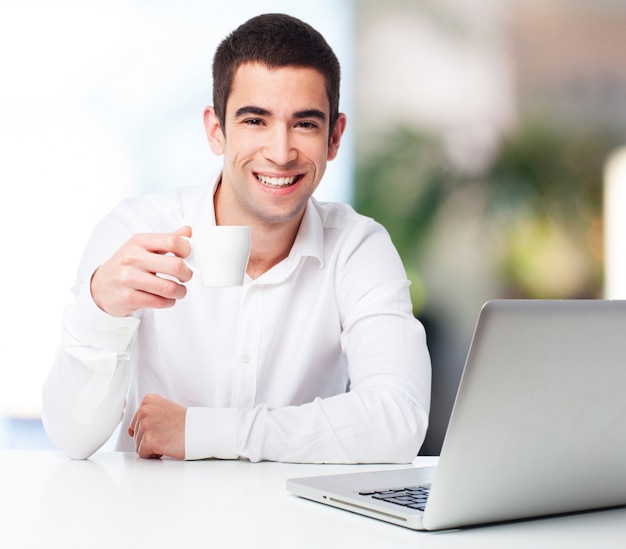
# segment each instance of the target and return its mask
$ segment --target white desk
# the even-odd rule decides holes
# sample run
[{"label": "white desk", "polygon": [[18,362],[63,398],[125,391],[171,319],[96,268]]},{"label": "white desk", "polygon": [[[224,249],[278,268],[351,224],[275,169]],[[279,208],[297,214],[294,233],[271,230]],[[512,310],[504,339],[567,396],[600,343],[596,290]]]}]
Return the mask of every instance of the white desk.
[{"label": "white desk", "polygon": [[[182,462],[169,460],[144,460],[131,453],[99,452],[86,462],[71,461],[58,452],[5,450],[0,452],[0,546],[8,549],[21,548],[164,548],[205,547],[246,549],[257,548],[279,549],[336,548],[356,549],[381,548],[532,548],[623,547],[626,542],[626,508],[561,517],[437,533],[416,532],[298,498],[285,492],[285,481],[289,477],[385,468],[390,466],[355,466],[303,465],[233,461]],[[431,464],[433,458],[417,458],[416,463]]]}]

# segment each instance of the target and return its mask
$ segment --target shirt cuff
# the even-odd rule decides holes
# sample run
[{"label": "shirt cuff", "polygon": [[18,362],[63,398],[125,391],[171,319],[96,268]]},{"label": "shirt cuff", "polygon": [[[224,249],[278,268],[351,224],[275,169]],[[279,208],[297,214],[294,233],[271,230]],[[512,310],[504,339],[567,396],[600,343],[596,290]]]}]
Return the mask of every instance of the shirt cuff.
[{"label": "shirt cuff", "polygon": [[133,316],[121,317],[114,317],[101,310],[95,303],[87,286],[68,307],[66,311],[65,323],[73,337],[78,341],[120,353],[124,352],[128,347],[136,330],[140,323],[139,319]]},{"label": "shirt cuff", "polygon": [[185,429],[185,460],[194,460],[210,458],[225,459],[235,459],[239,457],[236,450],[236,434],[237,408],[219,408],[189,407],[186,412]]}]

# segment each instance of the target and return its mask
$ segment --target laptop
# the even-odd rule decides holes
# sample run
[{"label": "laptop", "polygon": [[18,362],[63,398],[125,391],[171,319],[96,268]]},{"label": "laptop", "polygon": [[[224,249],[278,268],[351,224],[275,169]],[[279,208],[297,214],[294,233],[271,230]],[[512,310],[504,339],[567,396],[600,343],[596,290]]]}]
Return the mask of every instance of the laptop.
[{"label": "laptop", "polygon": [[416,530],[440,530],[626,505],[626,301],[592,300],[496,300],[485,303],[479,315],[437,467],[404,467],[372,472],[337,474],[287,480],[287,490],[298,496]]}]

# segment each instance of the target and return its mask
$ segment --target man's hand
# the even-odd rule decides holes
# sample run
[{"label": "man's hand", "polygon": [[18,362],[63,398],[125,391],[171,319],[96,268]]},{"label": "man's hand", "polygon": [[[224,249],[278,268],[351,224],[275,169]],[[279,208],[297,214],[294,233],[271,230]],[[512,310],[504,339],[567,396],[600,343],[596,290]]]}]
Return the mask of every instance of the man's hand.
[{"label": "man's hand", "polygon": [[148,394],[143,399],[128,428],[128,434],[135,439],[136,450],[141,458],[159,458],[164,455],[184,460],[185,452],[185,426],[186,408],[154,394]]},{"label": "man's hand", "polygon": [[[97,306],[110,315],[120,317],[129,315],[142,308],[170,308],[180,299],[186,295],[186,289],[182,283],[189,281],[193,274],[181,259],[188,256],[191,250],[189,244],[181,236],[191,236],[191,228],[183,227],[172,233],[154,234],[137,234],[132,237],[106,262],[98,268],[92,276],[91,285],[92,296]],[[175,279],[160,277],[157,272]]]}]

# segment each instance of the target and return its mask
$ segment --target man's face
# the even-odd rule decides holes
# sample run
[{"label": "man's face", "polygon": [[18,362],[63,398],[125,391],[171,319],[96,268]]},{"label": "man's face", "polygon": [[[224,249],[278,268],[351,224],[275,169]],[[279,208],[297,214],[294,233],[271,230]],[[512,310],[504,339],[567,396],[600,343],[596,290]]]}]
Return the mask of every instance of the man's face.
[{"label": "man's face", "polygon": [[241,223],[255,221],[268,224],[299,223],[307,201],[319,184],[328,162],[336,156],[345,124],[345,117],[341,115],[329,138],[329,107],[323,75],[312,68],[288,67],[270,69],[258,64],[244,64],[236,71],[226,109],[225,132],[219,130],[214,114],[204,118],[213,151],[224,156],[224,167],[220,197],[231,211],[236,211]]}]

